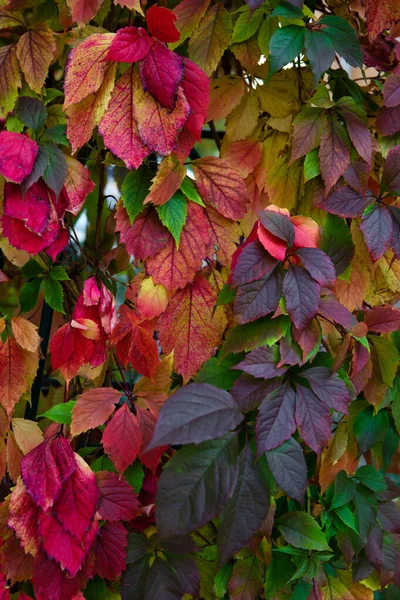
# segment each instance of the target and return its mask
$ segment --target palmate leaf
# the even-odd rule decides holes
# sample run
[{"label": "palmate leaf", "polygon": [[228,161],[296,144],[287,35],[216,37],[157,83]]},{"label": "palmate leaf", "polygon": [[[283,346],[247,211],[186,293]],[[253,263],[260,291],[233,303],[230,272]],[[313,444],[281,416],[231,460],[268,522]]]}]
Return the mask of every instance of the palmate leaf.
[{"label": "palmate leaf", "polygon": [[163,539],[177,535],[183,535],[203,525],[220,513],[231,494],[236,484],[238,473],[238,455],[237,438],[233,433],[213,441],[206,441],[199,445],[190,445],[180,450],[168,462],[159,480],[156,499],[156,514],[159,537]]},{"label": "palmate leaf", "polygon": [[326,550],[330,550],[325,537],[320,527],[311,515],[303,512],[295,512],[291,513],[287,513],[276,521],[276,524],[285,538],[287,542],[297,548],[322,551]]}]

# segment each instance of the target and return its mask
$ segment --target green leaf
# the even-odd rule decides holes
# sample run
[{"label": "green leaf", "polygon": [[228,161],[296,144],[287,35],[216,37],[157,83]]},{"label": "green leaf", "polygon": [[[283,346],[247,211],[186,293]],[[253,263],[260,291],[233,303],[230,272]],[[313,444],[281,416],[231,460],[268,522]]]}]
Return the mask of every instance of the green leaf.
[{"label": "green leaf", "polygon": [[258,41],[261,51],[263,55],[268,56],[269,52],[269,46],[271,38],[274,33],[279,27],[279,20],[276,18],[270,18],[265,19],[260,29],[258,36]]},{"label": "green leaf", "polygon": [[152,172],[148,169],[144,167],[140,167],[139,169],[130,171],[123,181],[121,189],[121,196],[122,202],[128,214],[131,224],[143,209],[143,204],[149,192],[152,178]]},{"label": "green leaf", "polygon": [[57,266],[55,267],[49,271],[49,276],[53,279],[59,281],[69,280],[70,279],[67,273],[63,267],[61,266]]},{"label": "green leaf", "polygon": [[60,98],[64,96],[63,92],[55,88],[44,88],[45,98],[45,104],[49,103],[56,98]]},{"label": "green leaf", "polygon": [[355,515],[348,506],[342,506],[335,510],[334,514],[349,528],[353,530],[354,532],[358,534],[358,531],[356,526],[356,522]]},{"label": "green leaf", "polygon": [[11,132],[20,133],[23,131],[24,127],[23,123],[16,117],[14,116],[9,116],[6,121],[6,124],[5,124],[7,131]]},{"label": "green leaf", "polygon": [[375,416],[373,406],[368,406],[356,416],[353,426],[354,432],[356,436],[359,452],[362,454],[366,452],[372,447],[383,439],[387,431],[389,424],[388,413],[382,409]]},{"label": "green leaf", "polygon": [[44,287],[43,285],[45,299],[47,303],[50,307],[59,312],[64,313],[63,306],[63,289],[61,284],[57,281],[49,277],[44,280]]},{"label": "green leaf", "polygon": [[156,207],[156,209],[161,221],[174,237],[177,247],[179,247],[181,233],[187,217],[187,204],[184,195],[178,191],[165,203]]},{"label": "green leaf", "polygon": [[363,56],[360,44],[356,33],[352,26],[344,19],[340,17],[332,15],[327,15],[322,18],[320,22],[323,26],[323,32],[329,37],[336,52],[346,60],[351,66],[361,68],[363,63]]},{"label": "green leaf", "polygon": [[301,9],[293,4],[283,1],[272,11],[272,16],[282,16],[288,18],[288,19],[293,18],[303,18],[303,13]]},{"label": "green leaf", "polygon": [[45,269],[35,260],[34,259],[30,259],[22,268],[21,270],[24,277],[28,279],[31,279],[40,275],[44,273],[45,273]]},{"label": "green leaf", "polygon": [[320,165],[318,153],[318,149],[316,147],[313,151],[306,155],[304,162],[304,181],[306,182],[314,178],[320,174]]},{"label": "green leaf", "polygon": [[259,346],[266,345],[271,346],[284,336],[287,332],[290,325],[290,319],[286,315],[282,315],[274,319],[263,318],[250,323],[233,327],[228,333],[222,348],[222,357],[232,352],[236,353],[244,351],[249,351]]},{"label": "green leaf", "polygon": [[105,580],[101,579],[97,576],[95,578],[89,581],[85,589],[84,596],[86,600],[97,600],[100,598],[106,600],[107,596],[107,588]]},{"label": "green leaf", "polygon": [[60,193],[64,184],[67,174],[67,164],[63,153],[53,142],[44,142],[39,145],[45,148],[48,154],[49,162],[44,172],[43,178],[46,183],[54,192],[57,197]]},{"label": "green leaf", "polygon": [[291,597],[291,600],[307,600],[312,590],[312,584],[307,582],[303,580],[300,580],[293,589]]},{"label": "green leaf", "polygon": [[[143,468],[139,460],[137,460],[131,465],[126,469],[123,475],[133,488],[136,493],[139,493],[142,487],[144,477],[144,473]],[[103,455],[95,460],[90,466],[93,472],[106,471],[110,472],[117,473],[117,471],[112,461],[105,455]]]},{"label": "green leaf", "polygon": [[382,380],[386,385],[392,386],[397,371],[399,356],[396,348],[389,339],[379,336],[370,336],[370,340],[375,348],[377,354]]},{"label": "green leaf", "polygon": [[68,145],[68,141],[66,137],[66,124],[59,124],[47,129],[46,128],[43,138],[45,140],[49,140],[58,144],[64,145]]},{"label": "green leaf", "polygon": [[35,308],[38,299],[41,282],[41,279],[37,278],[26,284],[22,287],[20,292],[19,299],[22,312],[29,312]]},{"label": "green leaf", "polygon": [[232,39],[231,43],[233,44],[242,42],[248,39],[255,34],[259,27],[263,19],[264,8],[262,7],[256,10],[250,16],[250,8],[246,6],[246,8],[239,16],[236,22],[233,30]]},{"label": "green leaf", "polygon": [[293,512],[284,514],[275,523],[288,543],[297,548],[312,550],[331,550],[319,525],[313,517],[307,513],[301,512]]},{"label": "green leaf", "polygon": [[43,102],[37,98],[25,97],[21,97],[18,101],[15,113],[18,119],[26,126],[30,128],[37,133],[43,128],[47,117],[47,111]]},{"label": "green leaf", "polygon": [[233,301],[236,295],[237,291],[237,289],[231,289],[229,284],[225,284],[221,291],[219,292],[216,304],[218,306],[228,304],[232,301]]},{"label": "green leaf", "polygon": [[37,416],[47,418],[55,422],[70,425],[72,420],[72,410],[77,402],[73,400],[61,404],[57,404],[47,411]]},{"label": "green leaf", "polygon": [[381,492],[387,489],[387,485],[383,476],[376,468],[371,465],[363,465],[356,471],[355,477],[365,486],[371,490],[375,492]]},{"label": "green leaf", "polygon": [[215,595],[218,600],[222,600],[227,592],[228,590],[228,585],[231,577],[233,566],[231,562],[228,562],[222,567],[215,577],[214,582],[214,587]]},{"label": "green leaf", "polygon": [[345,272],[350,264],[354,254],[354,245],[349,227],[344,219],[332,214],[328,214],[326,218],[322,233],[320,247],[331,259],[335,267],[337,277]]},{"label": "green leaf", "polygon": [[321,31],[305,30],[305,50],[306,54],[309,59],[312,71],[314,75],[314,85],[317,84],[322,74],[330,68],[335,56],[335,51],[330,38]]},{"label": "green leaf", "polygon": [[181,184],[180,189],[187,198],[191,201],[202,206],[205,206],[203,201],[197,189],[193,180],[186,176],[183,180]]},{"label": "green leaf", "polygon": [[196,376],[194,380],[197,383],[207,383],[228,391],[241,374],[240,370],[231,369],[243,359],[244,354],[230,354],[221,359],[214,357],[208,360],[202,367]]},{"label": "green leaf", "polygon": [[270,69],[268,77],[272,76],[277,71],[289,63],[295,58],[301,54],[304,44],[305,28],[297,25],[288,25],[288,26],[280,28],[272,35],[269,46],[270,54]]},{"label": "green leaf", "polygon": [[356,490],[355,485],[353,480],[348,477],[344,471],[340,471],[337,476],[335,487],[335,494],[332,500],[330,508],[335,509],[348,503],[354,498]]}]

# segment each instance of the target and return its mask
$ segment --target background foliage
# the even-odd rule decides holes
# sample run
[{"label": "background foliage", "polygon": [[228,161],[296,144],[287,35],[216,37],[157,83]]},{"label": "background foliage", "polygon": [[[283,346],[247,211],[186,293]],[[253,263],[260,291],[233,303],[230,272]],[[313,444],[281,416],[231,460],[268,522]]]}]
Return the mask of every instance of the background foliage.
[{"label": "background foliage", "polygon": [[400,425],[400,380],[397,371],[400,348],[400,205],[400,49],[400,7],[391,0],[246,0],[184,0],[145,5],[136,0],[0,0],[0,440],[0,599],[41,600],[117,599],[363,600],[399,598],[400,581],[399,441]]}]

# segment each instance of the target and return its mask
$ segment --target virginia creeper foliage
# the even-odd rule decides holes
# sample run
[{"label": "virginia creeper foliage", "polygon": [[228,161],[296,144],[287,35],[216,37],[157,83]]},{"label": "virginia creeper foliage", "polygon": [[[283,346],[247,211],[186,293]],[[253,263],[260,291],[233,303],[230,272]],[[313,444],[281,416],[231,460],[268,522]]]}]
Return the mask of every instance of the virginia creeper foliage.
[{"label": "virginia creeper foliage", "polygon": [[400,6],[396,0],[169,0],[159,3],[137,0],[0,0],[0,600],[392,600],[400,596],[400,224]]}]

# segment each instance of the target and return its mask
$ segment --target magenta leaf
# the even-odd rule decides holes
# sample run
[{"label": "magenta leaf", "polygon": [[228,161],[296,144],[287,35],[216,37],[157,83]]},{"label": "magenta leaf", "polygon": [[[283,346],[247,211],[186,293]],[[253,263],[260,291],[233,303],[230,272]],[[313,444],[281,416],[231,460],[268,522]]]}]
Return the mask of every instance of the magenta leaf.
[{"label": "magenta leaf", "polygon": [[144,89],[150,93],[160,104],[171,110],[175,107],[178,87],[184,73],[183,59],[178,55],[168,49],[165,45],[155,40],[154,43],[146,56],[140,65],[140,73]]},{"label": "magenta leaf", "polygon": [[21,461],[21,474],[28,493],[32,498],[36,505],[46,510],[52,506],[58,495],[61,490],[62,483],[59,471],[51,449],[51,444],[48,440],[43,442],[23,457]]},{"label": "magenta leaf", "polygon": [[111,581],[117,579],[125,568],[127,554],[126,549],[128,545],[128,531],[120,522],[114,523],[107,522],[101,528],[96,543],[94,551],[96,557],[95,562],[95,570],[98,576]]},{"label": "magenta leaf", "polygon": [[320,286],[303,267],[290,265],[283,282],[283,293],[286,303],[286,307],[292,321],[298,329],[304,329],[308,324],[317,312],[320,298]]},{"label": "magenta leaf", "polygon": [[145,450],[147,450],[168,444],[184,444],[193,443],[197,444],[223,435],[237,427],[243,419],[243,415],[233,398],[228,392],[208,384],[192,384],[180,389],[167,400],[161,408],[152,440]]},{"label": "magenta leaf", "polygon": [[256,426],[256,433],[257,451],[259,456],[266,451],[275,448],[291,437],[296,428],[294,417],[295,401],[295,394],[293,389],[287,383],[282,385],[276,390],[269,394],[260,406]]},{"label": "magenta leaf", "polygon": [[209,102],[209,80],[207,76],[201,68],[193,62],[184,57],[184,75],[180,84],[191,109],[191,113],[185,124],[185,129],[193,135],[197,141],[200,137],[201,131],[207,117]]},{"label": "magenta leaf", "polygon": [[132,63],[144,59],[148,53],[153,43],[152,39],[142,27],[137,28],[131,26],[120,29],[116,34],[109,49],[105,60],[109,60],[121,62]]},{"label": "magenta leaf", "polygon": [[37,143],[25,135],[17,133],[5,131],[0,131],[0,175],[2,175],[9,181],[16,183],[21,183],[32,171],[39,148]]}]

